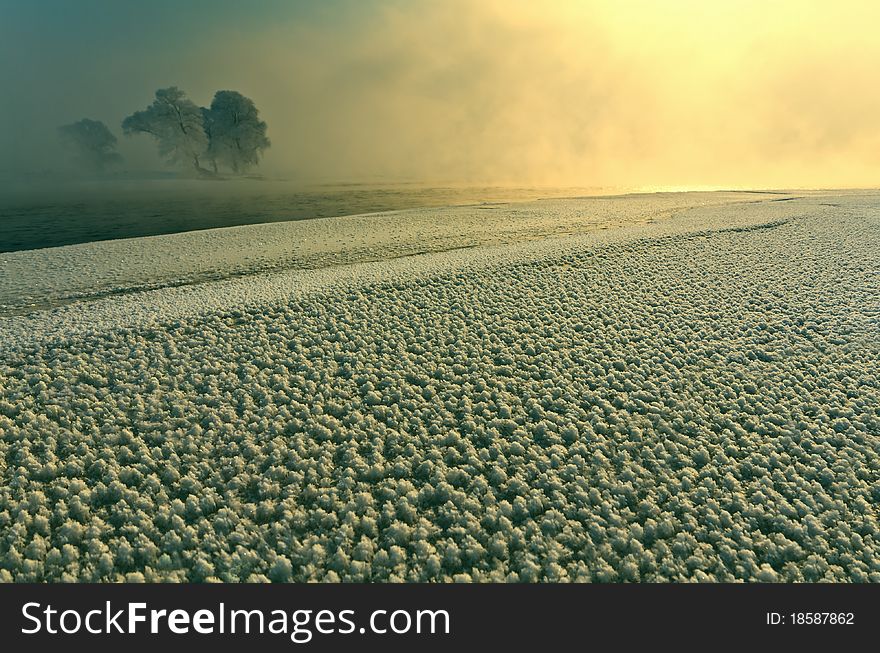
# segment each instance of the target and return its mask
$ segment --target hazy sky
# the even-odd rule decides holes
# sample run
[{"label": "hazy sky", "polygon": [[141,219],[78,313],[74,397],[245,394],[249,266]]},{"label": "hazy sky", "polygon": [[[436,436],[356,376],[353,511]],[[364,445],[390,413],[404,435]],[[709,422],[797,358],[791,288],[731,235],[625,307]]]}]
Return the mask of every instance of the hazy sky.
[{"label": "hazy sky", "polygon": [[404,180],[675,187],[876,186],[880,181],[880,3],[854,0],[728,1],[712,0],[533,2],[510,0],[257,0],[253,2],[165,0],[0,0],[0,171],[52,169],[59,164],[55,127],[86,116],[105,121],[117,135],[130,169],[160,169],[154,146],[144,137],[124,138],[118,124],[130,113],[147,105],[157,87],[178,85],[205,106],[217,89],[236,89],[253,98],[268,123],[273,146],[264,159],[263,173],[284,177],[332,180]]}]

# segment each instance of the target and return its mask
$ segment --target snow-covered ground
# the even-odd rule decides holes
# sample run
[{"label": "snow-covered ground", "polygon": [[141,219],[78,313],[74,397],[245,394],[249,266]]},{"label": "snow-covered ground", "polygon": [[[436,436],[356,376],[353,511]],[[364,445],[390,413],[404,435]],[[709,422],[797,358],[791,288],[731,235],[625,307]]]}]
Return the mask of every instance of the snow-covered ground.
[{"label": "snow-covered ground", "polygon": [[1,255],[0,380],[0,450],[6,463],[0,490],[0,578],[20,580],[312,580],[880,580],[880,193],[819,193],[806,195],[692,194],[577,200],[411,212],[221,230]]},{"label": "snow-covered ground", "polygon": [[687,208],[766,198],[784,198],[788,195],[757,195],[749,193],[665,193],[607,198],[597,197],[574,201],[547,200],[529,203],[493,204],[402,211],[205,230],[154,237],[107,241],[32,251],[0,253],[0,315],[19,314],[80,300],[148,288],[165,287],[287,269],[311,269],[489,244],[509,243],[664,220]]}]

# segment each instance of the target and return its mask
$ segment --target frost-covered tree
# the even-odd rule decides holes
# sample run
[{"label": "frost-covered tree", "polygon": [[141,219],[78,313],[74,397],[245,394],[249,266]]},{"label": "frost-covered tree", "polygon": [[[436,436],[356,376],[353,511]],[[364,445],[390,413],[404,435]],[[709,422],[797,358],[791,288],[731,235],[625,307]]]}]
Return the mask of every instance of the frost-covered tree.
[{"label": "frost-covered tree", "polygon": [[216,172],[219,165],[227,167],[236,173],[244,172],[249,168],[258,164],[260,153],[271,145],[266,135],[268,125],[259,118],[259,113],[253,101],[236,91],[222,90],[216,93],[209,108],[202,110],[204,119],[204,128],[209,137],[208,155]]},{"label": "frost-covered tree", "polygon": [[210,161],[214,174],[219,173],[216,147],[212,146],[213,136],[213,125],[210,114],[210,109],[201,106],[200,111],[202,115],[203,124],[203,128],[207,138],[208,138],[208,149],[206,152],[206,158]]},{"label": "frost-covered tree", "polygon": [[59,134],[66,147],[71,151],[76,163],[96,172],[102,173],[109,167],[121,163],[122,157],[115,151],[117,139],[103,122],[86,118],[70,124],[59,127]]},{"label": "frost-covered tree", "polygon": [[202,110],[193,102],[187,98],[185,93],[176,87],[157,90],[152,104],[144,110],[136,112],[123,120],[122,127],[127,135],[139,133],[149,134],[157,139],[161,155],[167,158],[170,162],[194,166],[197,171],[202,171],[200,160],[208,148],[208,139],[203,124]]}]

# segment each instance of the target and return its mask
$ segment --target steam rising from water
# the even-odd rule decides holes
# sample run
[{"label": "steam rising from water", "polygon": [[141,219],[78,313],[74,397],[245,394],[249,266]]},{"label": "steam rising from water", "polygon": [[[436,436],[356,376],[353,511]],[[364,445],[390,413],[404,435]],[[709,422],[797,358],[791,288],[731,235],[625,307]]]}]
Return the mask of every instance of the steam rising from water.
[{"label": "steam rising from water", "polygon": [[[634,186],[854,186],[875,184],[880,166],[880,86],[872,82],[880,60],[880,43],[873,34],[880,12],[874,3],[846,0],[833,6],[804,2],[557,2],[549,5],[506,1],[328,3],[318,9],[310,3],[211,4],[180,9],[162,1],[146,9],[101,2],[29,6],[22,1],[6,0],[0,10],[0,59],[19,63],[1,70],[3,123],[0,127],[0,172],[58,169],[62,163],[54,142],[54,127],[85,116],[101,119],[117,131],[120,118],[146,102],[157,87],[176,83],[203,105],[217,88],[236,88],[254,99],[268,123],[273,145],[262,167],[266,174],[302,179],[462,181]],[[123,139],[122,150],[131,169],[156,169],[160,164],[148,143]]]}]

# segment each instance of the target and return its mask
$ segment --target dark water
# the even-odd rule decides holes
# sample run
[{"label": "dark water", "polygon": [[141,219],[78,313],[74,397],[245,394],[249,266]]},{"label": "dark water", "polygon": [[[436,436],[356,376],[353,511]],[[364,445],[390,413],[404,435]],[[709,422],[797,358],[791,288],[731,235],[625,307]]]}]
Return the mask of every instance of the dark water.
[{"label": "dark water", "polygon": [[0,189],[0,253],[112,239],[166,234],[194,230],[269,222],[296,220],[421,207],[527,200],[540,198],[599,194],[607,188],[451,187],[415,185],[332,185],[297,187],[288,182],[235,180],[227,182],[186,180],[147,180],[140,181],[77,183],[46,188],[25,187]]}]

